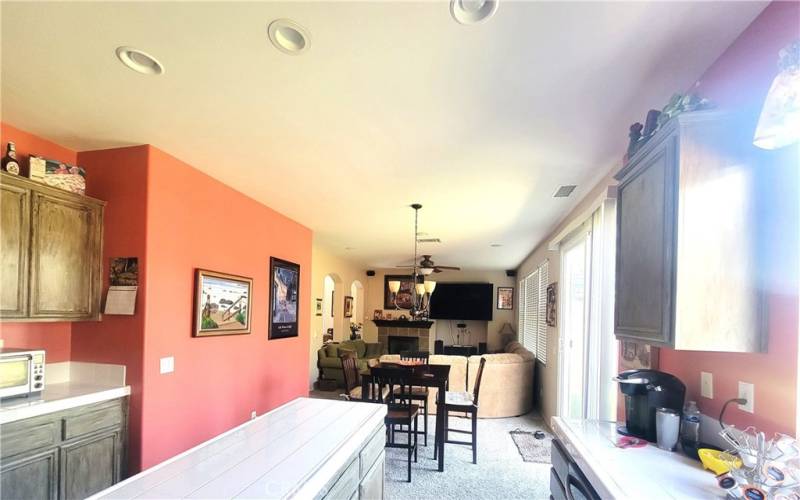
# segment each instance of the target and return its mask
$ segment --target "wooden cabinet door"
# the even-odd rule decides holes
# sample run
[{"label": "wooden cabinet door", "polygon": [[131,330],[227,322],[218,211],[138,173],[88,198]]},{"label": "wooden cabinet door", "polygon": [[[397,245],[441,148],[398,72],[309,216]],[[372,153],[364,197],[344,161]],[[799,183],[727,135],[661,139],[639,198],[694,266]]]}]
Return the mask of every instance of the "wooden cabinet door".
[{"label": "wooden cabinet door", "polygon": [[30,237],[30,190],[3,182],[0,187],[0,318],[19,318],[27,316],[28,282],[28,261]]},{"label": "wooden cabinet door", "polygon": [[61,500],[70,499],[82,499],[109,487],[119,481],[122,450],[122,441],[120,431],[116,431],[97,435],[62,446],[60,456],[60,495]]},{"label": "wooden cabinet door", "polygon": [[618,337],[635,339],[658,345],[670,345],[672,341],[673,321],[675,228],[676,208],[677,155],[678,139],[677,134],[671,134],[653,147],[632,166],[618,187],[615,319],[615,332]]},{"label": "wooden cabinet door", "polygon": [[97,319],[99,315],[102,233],[102,206],[81,202],[44,193],[34,193],[32,201],[32,217],[30,292],[30,318],[75,319]]},{"label": "wooden cabinet door", "polygon": [[0,469],[0,491],[4,499],[56,499],[58,495],[58,448],[52,449],[17,458],[12,461],[4,461]]}]

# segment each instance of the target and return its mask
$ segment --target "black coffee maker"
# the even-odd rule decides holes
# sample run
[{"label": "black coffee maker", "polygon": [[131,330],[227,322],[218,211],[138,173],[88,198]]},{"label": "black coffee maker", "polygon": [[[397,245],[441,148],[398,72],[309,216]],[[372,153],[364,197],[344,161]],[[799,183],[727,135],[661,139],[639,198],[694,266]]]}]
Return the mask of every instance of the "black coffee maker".
[{"label": "black coffee maker", "polygon": [[625,426],[618,427],[618,433],[645,439],[653,443],[657,441],[656,428],[656,408],[667,408],[675,410],[680,413],[684,404],[685,392],[685,385],[677,378],[670,374],[654,370],[640,369],[642,370],[628,370],[620,373],[614,380],[618,382],[625,399]]}]

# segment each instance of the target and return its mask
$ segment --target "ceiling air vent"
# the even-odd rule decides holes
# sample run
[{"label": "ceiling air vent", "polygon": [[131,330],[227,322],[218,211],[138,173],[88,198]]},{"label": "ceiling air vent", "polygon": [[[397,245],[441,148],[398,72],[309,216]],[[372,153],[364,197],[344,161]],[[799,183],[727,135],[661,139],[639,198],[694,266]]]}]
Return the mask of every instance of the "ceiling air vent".
[{"label": "ceiling air vent", "polygon": [[576,185],[561,185],[553,195],[556,198],[565,197],[569,197],[576,187]]},{"label": "ceiling air vent", "polygon": [[418,238],[417,241],[419,243],[441,243],[441,240],[438,238]]}]

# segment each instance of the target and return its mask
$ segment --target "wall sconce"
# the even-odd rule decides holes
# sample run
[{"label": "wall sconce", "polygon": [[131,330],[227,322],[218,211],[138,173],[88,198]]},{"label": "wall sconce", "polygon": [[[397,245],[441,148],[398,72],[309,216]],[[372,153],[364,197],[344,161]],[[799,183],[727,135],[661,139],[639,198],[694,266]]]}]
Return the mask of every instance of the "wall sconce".
[{"label": "wall sconce", "polygon": [[773,150],[787,146],[800,140],[800,38],[789,44],[780,51],[778,66],[780,71],[773,81],[764,103],[753,140],[753,144],[761,149]]}]

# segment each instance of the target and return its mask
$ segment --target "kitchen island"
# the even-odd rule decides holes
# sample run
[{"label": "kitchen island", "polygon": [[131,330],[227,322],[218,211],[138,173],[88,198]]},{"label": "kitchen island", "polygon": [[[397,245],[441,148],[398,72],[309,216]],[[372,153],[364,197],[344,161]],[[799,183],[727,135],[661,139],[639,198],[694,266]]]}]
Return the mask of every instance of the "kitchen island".
[{"label": "kitchen island", "polygon": [[[569,457],[592,487],[600,499],[670,499],[725,498],[725,492],[718,487],[713,473],[703,470],[701,463],[691,459],[679,452],[671,452],[659,449],[653,443],[641,448],[619,448],[615,444],[619,436],[616,431],[617,423],[588,420],[568,419],[554,417],[551,422],[554,435]],[[559,462],[555,456],[552,464],[556,470]],[[551,492],[553,488],[553,481],[551,477]],[[554,492],[553,498],[560,498]]]},{"label": "kitchen island", "polygon": [[126,499],[131,498],[321,498],[368,499],[382,498],[384,487],[385,405],[305,398],[298,398],[99,493],[92,498]]}]

